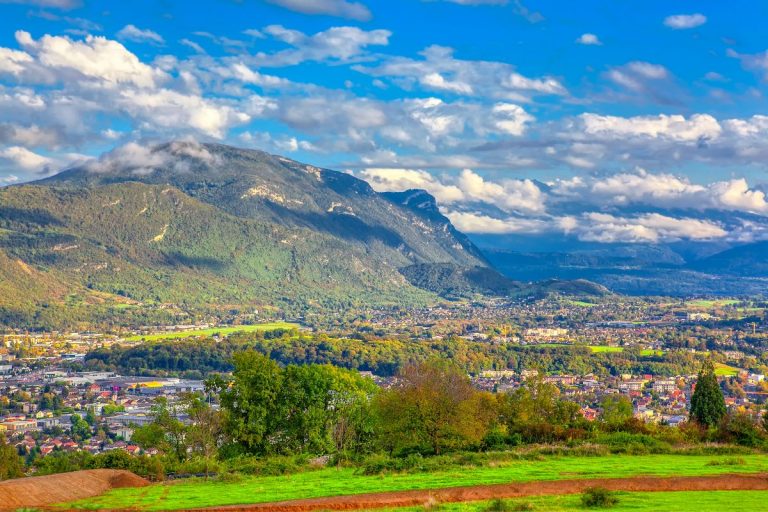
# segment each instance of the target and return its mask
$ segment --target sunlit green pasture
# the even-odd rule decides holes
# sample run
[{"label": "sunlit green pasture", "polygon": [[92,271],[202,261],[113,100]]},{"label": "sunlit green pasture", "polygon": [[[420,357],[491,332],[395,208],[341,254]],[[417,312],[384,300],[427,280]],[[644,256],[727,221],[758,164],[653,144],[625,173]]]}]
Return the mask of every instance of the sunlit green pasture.
[{"label": "sunlit green pasture", "polygon": [[[687,512],[719,512],[733,509],[743,512],[753,512],[764,511],[768,502],[768,491],[679,491],[677,492],[617,492],[618,503],[608,510],[619,512],[651,512],[664,511]],[[581,495],[541,496],[503,500],[507,510],[526,510],[556,512],[591,510],[581,505]],[[449,503],[429,507],[431,511],[450,512],[486,512],[500,509],[497,503],[483,501],[479,502]],[[390,509],[377,509],[377,512],[424,512],[425,506]]]},{"label": "sunlit green pasture", "polygon": [[247,332],[268,331],[280,329],[286,329],[299,328],[298,324],[283,322],[272,322],[259,324],[222,327],[217,327],[205,329],[179,331],[171,332],[162,332],[144,335],[137,335],[126,338],[126,341],[154,341],[170,339],[180,339],[194,337],[209,337],[214,335],[227,336],[233,333],[242,332]]},{"label": "sunlit green pasture", "polygon": [[68,505],[76,508],[95,509],[115,509],[168,510],[198,507],[267,502],[304,498],[416,489],[431,489],[461,486],[530,481],[587,478],[593,477],[614,478],[643,475],[667,476],[704,475],[731,473],[759,473],[768,471],[768,455],[740,455],[739,465],[722,464],[726,457],[694,455],[613,455],[589,457],[563,456],[542,457],[535,460],[512,458],[481,466],[469,466],[433,472],[401,473],[367,476],[352,468],[329,468],[283,476],[247,477],[233,481],[203,480],[190,480],[133,489],[129,488],[117,489],[98,497],[79,501]]}]

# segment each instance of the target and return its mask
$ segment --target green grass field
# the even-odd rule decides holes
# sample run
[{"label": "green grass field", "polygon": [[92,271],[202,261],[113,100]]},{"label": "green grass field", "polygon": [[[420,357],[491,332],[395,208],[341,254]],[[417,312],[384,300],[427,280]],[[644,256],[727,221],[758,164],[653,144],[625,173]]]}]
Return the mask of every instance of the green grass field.
[{"label": "green grass field", "polygon": [[715,363],[715,374],[718,376],[737,376],[741,369],[724,364],[720,363]]},{"label": "green grass field", "polygon": [[[558,343],[542,343],[540,344],[534,344],[530,346],[539,347],[562,347],[571,346],[575,347],[582,346],[590,349],[594,353],[619,353],[624,351],[624,347],[618,346],[594,345],[585,345]],[[664,355],[664,351],[662,350],[644,349],[640,351],[640,356]]]},{"label": "green grass field", "polygon": [[179,339],[193,337],[208,337],[217,334],[221,336],[227,336],[233,333],[240,332],[246,332],[267,331],[279,329],[286,329],[299,328],[298,324],[283,322],[268,323],[249,325],[243,325],[227,327],[219,327],[206,329],[171,332],[164,332],[145,335],[137,335],[126,338],[126,341],[156,341],[170,339]]},{"label": "green grass field", "polygon": [[703,308],[711,308],[722,307],[731,305],[739,303],[741,301],[734,299],[720,299],[716,300],[698,300],[688,301],[686,304],[692,307]]},{"label": "green grass field", "polygon": [[[618,504],[608,510],[619,512],[629,511],[640,512],[674,511],[679,512],[720,512],[724,510],[736,509],[742,512],[756,512],[766,510],[768,502],[768,491],[679,491],[677,492],[617,492]],[[560,512],[582,510],[591,510],[581,506],[581,495],[565,495],[563,496],[542,496],[504,500],[508,510],[528,510],[554,512]],[[447,503],[430,508],[434,511],[445,512],[484,512],[492,510],[492,502]],[[377,509],[377,512],[423,512],[426,507],[408,507],[393,509]]]},{"label": "green grass field", "polygon": [[643,475],[669,476],[704,475],[731,473],[755,473],[768,471],[768,455],[749,455],[739,456],[745,463],[736,465],[716,464],[728,457],[679,455],[641,455],[635,456],[615,455],[594,457],[543,457],[539,460],[510,460],[480,467],[472,466],[449,470],[425,473],[407,473],[365,476],[349,468],[330,468],[284,476],[262,477],[246,477],[234,482],[191,480],[134,489],[116,489],[102,496],[73,503],[67,506],[88,509],[128,508],[146,510],[169,510],[185,508],[267,502],[304,498],[416,489],[427,489],[498,483],[595,477],[614,478]]}]

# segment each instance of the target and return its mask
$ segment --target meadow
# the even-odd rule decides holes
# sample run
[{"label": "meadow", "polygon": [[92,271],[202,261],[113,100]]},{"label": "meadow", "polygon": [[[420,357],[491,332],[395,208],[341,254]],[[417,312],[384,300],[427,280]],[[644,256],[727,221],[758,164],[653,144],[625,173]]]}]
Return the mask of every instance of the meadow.
[{"label": "meadow", "polygon": [[226,327],[217,327],[205,329],[189,330],[156,333],[143,335],[136,335],[126,338],[126,341],[134,342],[137,341],[156,341],[172,339],[181,339],[195,337],[227,336],[234,333],[245,332],[271,331],[281,329],[292,329],[301,327],[297,324],[284,322],[273,322],[258,324],[232,326]]},{"label": "meadow", "polygon": [[431,489],[500,483],[588,478],[617,478],[633,476],[688,476],[768,472],[768,456],[755,454],[740,456],[734,465],[732,457],[705,455],[620,455],[585,457],[567,456],[542,456],[534,460],[515,458],[482,465],[426,472],[392,473],[365,475],[353,468],[327,468],[288,475],[259,477],[245,476],[209,480],[195,479],[134,489],[117,489],[98,497],[71,503],[68,507],[84,509],[109,509],[170,510],[197,507],[259,503],[304,498],[419,489]]},{"label": "meadow", "polygon": [[[764,511],[768,502],[768,491],[678,491],[674,492],[615,492],[619,502],[608,510],[619,512],[656,512],[664,510],[679,512],[718,512],[731,509],[737,504],[739,512],[753,512]],[[503,505],[492,501],[456,503],[447,503],[429,508],[435,512],[499,512],[503,510],[526,510],[554,512],[561,512],[579,510],[589,510],[582,505],[580,495],[564,495],[560,496],[541,496],[503,500]],[[394,509],[377,509],[377,512],[423,512],[427,507],[406,507]]]}]

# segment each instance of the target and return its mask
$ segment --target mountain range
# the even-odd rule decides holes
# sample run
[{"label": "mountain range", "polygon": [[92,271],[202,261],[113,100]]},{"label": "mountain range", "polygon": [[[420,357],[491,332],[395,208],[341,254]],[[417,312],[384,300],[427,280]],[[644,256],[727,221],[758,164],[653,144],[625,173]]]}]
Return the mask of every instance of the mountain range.
[{"label": "mountain range", "polygon": [[0,189],[0,321],[13,326],[54,327],[108,323],[151,323],[185,312],[211,313],[277,307],[296,315],[308,307],[335,309],[358,305],[409,305],[433,303],[440,296],[454,298],[478,293],[496,295],[529,295],[549,292],[601,294],[607,290],[591,283],[551,281],[529,285],[498,273],[481,250],[440,213],[434,198],[422,190],[378,194],[364,181],[342,172],[323,169],[266,153],[216,144],[172,142],[149,146],[129,144],[79,166],[34,183]]}]

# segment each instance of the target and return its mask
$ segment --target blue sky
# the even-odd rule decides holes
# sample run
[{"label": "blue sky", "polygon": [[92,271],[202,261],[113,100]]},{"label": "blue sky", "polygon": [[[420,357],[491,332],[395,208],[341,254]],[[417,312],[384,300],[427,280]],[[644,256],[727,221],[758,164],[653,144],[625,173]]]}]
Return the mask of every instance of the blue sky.
[{"label": "blue sky", "polygon": [[[740,2],[737,9],[722,2],[471,0],[248,0],[186,1],[0,0],[0,185],[30,181],[120,146],[172,139],[224,142],[290,156],[297,160],[355,173],[383,191],[419,186],[432,192],[457,226],[470,232],[531,233],[572,230],[601,241],[648,241],[745,237],[734,225],[702,219],[704,210],[762,217],[767,215],[765,163],[768,159],[768,107],[765,96],[768,77],[767,3]],[[595,226],[620,226],[617,240],[586,230]],[[580,205],[574,219],[565,215],[566,202]]]}]

